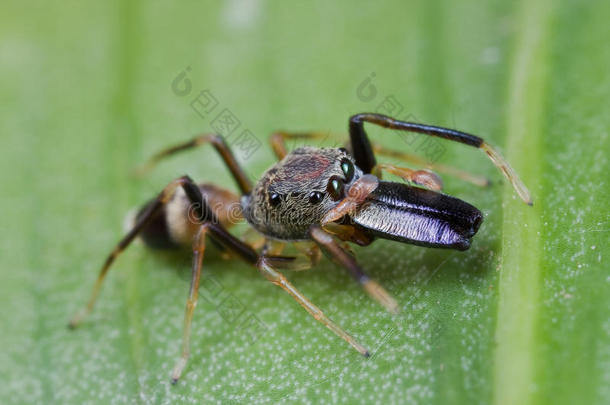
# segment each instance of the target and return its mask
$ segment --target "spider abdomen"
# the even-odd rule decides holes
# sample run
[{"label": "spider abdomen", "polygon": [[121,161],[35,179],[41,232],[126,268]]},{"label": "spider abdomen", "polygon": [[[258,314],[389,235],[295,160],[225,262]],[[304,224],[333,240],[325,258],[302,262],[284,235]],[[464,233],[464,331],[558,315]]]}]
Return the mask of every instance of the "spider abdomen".
[{"label": "spider abdomen", "polygon": [[[171,249],[189,245],[198,229],[200,224],[196,217],[195,212],[184,191],[180,188],[175,193],[171,200],[154,216],[150,220],[140,233],[140,237],[147,246],[157,249]],[[238,197],[233,193],[210,184],[198,184],[204,200],[223,226],[228,227],[243,219]],[[155,200],[151,200],[140,208],[135,218],[137,222]]]}]

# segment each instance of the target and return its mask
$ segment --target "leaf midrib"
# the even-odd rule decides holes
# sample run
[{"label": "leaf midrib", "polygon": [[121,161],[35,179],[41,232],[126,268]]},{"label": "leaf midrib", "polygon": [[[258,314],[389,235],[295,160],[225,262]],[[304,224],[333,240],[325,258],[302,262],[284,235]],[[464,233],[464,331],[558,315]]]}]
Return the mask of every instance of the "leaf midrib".
[{"label": "leaf midrib", "polygon": [[536,341],[541,281],[540,270],[541,246],[539,237],[541,226],[540,222],[542,201],[536,201],[541,162],[540,142],[543,125],[546,76],[547,39],[550,31],[550,4],[546,2],[529,2],[523,1],[520,6],[516,40],[508,87],[507,158],[514,166],[534,194],[534,207],[527,207],[515,198],[513,191],[507,187],[504,192],[503,237],[499,286],[499,299],[496,332],[497,347],[495,355],[494,404],[527,404],[536,402]]}]

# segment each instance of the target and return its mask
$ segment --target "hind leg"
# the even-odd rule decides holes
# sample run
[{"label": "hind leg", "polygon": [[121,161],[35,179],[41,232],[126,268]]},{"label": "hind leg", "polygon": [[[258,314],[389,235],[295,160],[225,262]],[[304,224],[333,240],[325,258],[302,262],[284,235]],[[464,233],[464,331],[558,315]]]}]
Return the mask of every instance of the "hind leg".
[{"label": "hind leg", "polygon": [[201,271],[205,248],[205,240],[208,229],[208,225],[203,223],[200,227],[198,232],[193,241],[193,251],[192,274],[190,287],[185,310],[183,330],[182,353],[173,370],[172,375],[172,383],[175,384],[180,377],[190,355],[190,347],[191,325],[194,310],[197,304],[199,286]]},{"label": "hind leg", "polygon": [[[139,218],[133,227],[121,240],[107,257],[100,271],[87,304],[83,309],[74,315],[69,324],[71,328],[77,327],[85,316],[90,313],[94,306],[102,286],[104,280],[109,270],[116,259],[131,243],[146,226],[151,221],[164,205],[168,203],[178,188],[182,187],[188,195],[196,194],[201,195],[198,186],[187,176],[183,176],[171,182],[167,185]],[[200,210],[199,214],[203,216],[214,217],[213,213],[205,206],[200,206]]]}]

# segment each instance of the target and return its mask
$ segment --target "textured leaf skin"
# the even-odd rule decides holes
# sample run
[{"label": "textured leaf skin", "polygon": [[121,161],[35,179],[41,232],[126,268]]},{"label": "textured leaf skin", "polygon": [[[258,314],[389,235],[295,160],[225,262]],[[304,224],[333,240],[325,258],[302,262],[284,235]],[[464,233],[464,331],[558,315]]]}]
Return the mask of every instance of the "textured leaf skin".
[{"label": "textured leaf skin", "polygon": [[[335,402],[601,404],[610,396],[610,283],[608,274],[610,115],[609,2],[424,1],[279,3],[253,2],[248,7],[236,0],[223,3],[94,2],[78,3],[7,2],[0,13],[0,203],[3,231],[0,237],[0,404],[63,403]],[[286,276],[327,313],[370,348],[374,355],[365,361],[306,314],[291,299],[243,263],[222,260],[214,251],[206,257],[203,286],[215,285],[246,316],[254,315],[266,328],[253,346],[235,319],[202,286],[194,324],[192,357],[183,380],[171,387],[168,376],[179,352],[183,309],[188,288],[189,254],[153,254],[138,244],[121,257],[105,285],[95,312],[77,332],[64,328],[71,314],[84,302],[104,257],[121,235],[124,214],[156,193],[170,180],[186,173],[196,179],[234,187],[214,152],[208,147],[164,163],[143,181],[129,178],[128,171],[160,148],[211,128],[216,113],[227,107],[241,122],[234,136],[247,128],[264,144],[253,155],[239,157],[254,179],[274,161],[265,139],[274,129],[345,132],[350,113],[375,110],[390,96],[401,105],[400,117],[474,132],[500,148],[529,186],[536,200],[532,209],[520,203],[480,151],[444,142],[440,162],[490,176],[494,186],[483,190],[445,176],[446,191],[480,208],[486,218],[467,252],[428,249],[383,240],[355,251],[362,264],[396,296],[404,311],[394,318],[366,297],[345,273],[326,260],[313,270]],[[370,128],[370,134],[387,146],[422,154],[419,143],[390,132]],[[202,119],[189,104],[205,88],[218,100],[218,110]],[[171,86],[183,70],[192,88]]]}]

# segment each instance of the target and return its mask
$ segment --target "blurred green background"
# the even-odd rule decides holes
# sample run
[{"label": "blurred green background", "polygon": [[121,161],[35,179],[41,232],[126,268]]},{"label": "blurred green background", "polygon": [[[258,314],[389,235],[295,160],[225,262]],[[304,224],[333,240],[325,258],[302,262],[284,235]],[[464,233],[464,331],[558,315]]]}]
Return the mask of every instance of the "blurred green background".
[{"label": "blurred green background", "polygon": [[[610,79],[610,2],[600,1],[498,1],[275,2],[234,0],[222,2],[3,2],[0,18],[0,209],[3,214],[0,241],[0,403],[196,403],[201,402],[466,403],[606,403],[610,393],[610,276],[608,272]],[[239,320],[233,320],[214,299],[200,301],[195,314],[191,360],[178,386],[169,385],[169,374],[179,351],[183,310],[188,288],[189,256],[152,253],[138,243],[122,256],[111,272],[94,313],[77,332],[65,328],[70,315],[84,303],[104,257],[121,235],[124,214],[159,191],[169,180],[186,173],[196,179],[236,188],[213,150],[205,147],[162,164],[144,181],[129,177],[130,170],[161,148],[212,128],[213,115],[200,117],[189,104],[205,88],[241,122],[236,134],[247,128],[263,145],[253,153],[237,153],[254,179],[274,161],[266,137],[276,129],[346,132],[349,114],[374,110],[390,95],[403,106],[400,116],[474,132],[500,147],[535,195],[534,208],[521,204],[481,152],[445,142],[441,162],[491,177],[493,186],[484,190],[445,176],[446,191],[479,206],[486,218],[469,252],[438,251],[382,241],[356,251],[360,262],[395,294],[404,311],[394,318],[368,299],[344,272],[326,260],[312,270],[286,276],[334,319],[375,353],[366,361],[314,320],[285,294],[240,261],[225,261],[212,253],[205,261],[202,285],[213,284],[265,327],[253,344]],[[388,147],[414,151],[397,134],[372,128],[370,134]],[[187,68],[192,92],[181,97],[172,90],[172,81]]]}]

